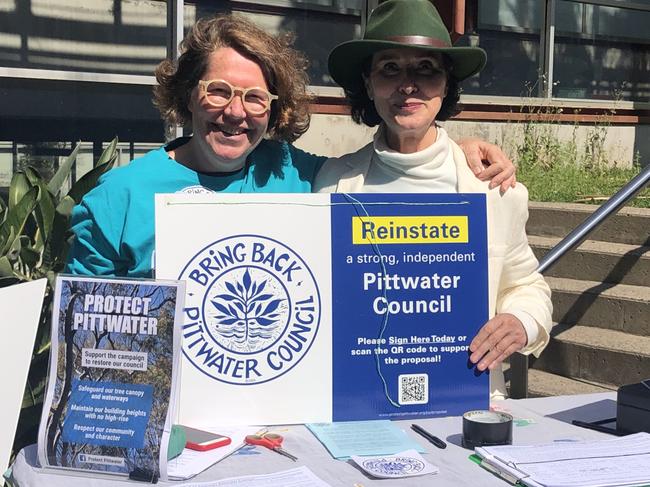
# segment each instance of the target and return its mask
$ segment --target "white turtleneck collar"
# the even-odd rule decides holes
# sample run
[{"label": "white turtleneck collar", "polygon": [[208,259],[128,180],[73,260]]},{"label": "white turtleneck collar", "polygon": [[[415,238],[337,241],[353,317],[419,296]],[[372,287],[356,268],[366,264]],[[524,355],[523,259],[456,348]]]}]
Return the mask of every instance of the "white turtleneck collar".
[{"label": "white turtleneck collar", "polygon": [[457,191],[457,176],[451,148],[446,130],[437,126],[437,137],[434,143],[421,151],[406,154],[395,151],[388,147],[385,136],[385,131],[383,124],[375,134],[373,146],[374,150],[373,158],[364,185],[364,192],[391,192],[395,193],[418,192],[452,193]]}]

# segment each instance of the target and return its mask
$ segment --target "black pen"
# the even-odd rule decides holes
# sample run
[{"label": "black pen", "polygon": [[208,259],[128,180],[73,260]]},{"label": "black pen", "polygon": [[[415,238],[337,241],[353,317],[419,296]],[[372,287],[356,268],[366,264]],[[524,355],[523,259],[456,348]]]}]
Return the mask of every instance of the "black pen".
[{"label": "black pen", "polygon": [[415,424],[412,424],[411,427],[414,431],[422,436],[437,447],[441,449],[446,449],[447,445],[444,441],[425,430],[421,427]]}]

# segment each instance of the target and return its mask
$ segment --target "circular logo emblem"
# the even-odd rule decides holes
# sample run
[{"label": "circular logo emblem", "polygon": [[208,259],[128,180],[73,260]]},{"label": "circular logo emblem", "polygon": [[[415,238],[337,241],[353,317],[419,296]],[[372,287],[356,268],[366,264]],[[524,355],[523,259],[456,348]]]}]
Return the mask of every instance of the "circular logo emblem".
[{"label": "circular logo emblem", "polygon": [[413,475],[417,474],[423,470],[425,466],[423,462],[415,458],[395,456],[397,457],[392,457],[375,459],[371,459],[364,461],[362,466],[367,470],[380,476],[393,477],[399,477]]},{"label": "circular logo emblem", "polygon": [[190,186],[180,189],[182,190],[177,191],[177,193],[193,194],[212,194],[216,192],[212,190],[200,185],[192,185],[194,186]]},{"label": "circular logo emblem", "polygon": [[182,270],[179,278],[186,281],[187,288],[184,312],[183,340],[182,351],[191,363],[203,373],[217,380],[232,384],[257,384],[272,380],[286,373],[302,359],[311,347],[318,330],[321,306],[318,286],[311,271],[303,259],[287,246],[270,238],[254,235],[238,235],[225,238],[210,244],[195,255]]}]

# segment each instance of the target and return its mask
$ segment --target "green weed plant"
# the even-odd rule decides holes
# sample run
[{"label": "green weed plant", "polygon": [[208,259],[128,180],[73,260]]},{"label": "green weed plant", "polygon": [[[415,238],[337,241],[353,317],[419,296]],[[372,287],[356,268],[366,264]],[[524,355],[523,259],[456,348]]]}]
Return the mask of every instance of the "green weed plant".
[{"label": "green weed plant", "polygon": [[[517,167],[517,179],[528,187],[531,200],[550,202],[575,202],[601,204],[614,194],[641,171],[638,153],[631,167],[623,167],[616,161],[612,159],[606,148],[606,136],[611,123],[611,118],[617,112],[614,108],[599,117],[588,129],[582,141],[578,142],[579,123],[574,123],[571,136],[567,139],[560,136],[560,130],[567,131],[567,126],[560,123],[560,119],[563,109],[555,106],[524,103],[520,111],[526,115],[523,125],[506,131],[502,145],[514,151],[514,156]],[[650,207],[650,188],[647,188],[626,204],[629,206]],[[514,143],[504,139],[512,137],[515,130]],[[580,110],[576,109],[573,113],[579,116]]]}]

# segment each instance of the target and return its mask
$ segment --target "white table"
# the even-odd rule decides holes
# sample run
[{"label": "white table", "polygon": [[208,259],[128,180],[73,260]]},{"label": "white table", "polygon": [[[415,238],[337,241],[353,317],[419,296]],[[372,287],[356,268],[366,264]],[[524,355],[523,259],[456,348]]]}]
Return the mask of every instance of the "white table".
[{"label": "white table", "polygon": [[[333,459],[316,438],[302,425],[288,426],[283,433],[285,437],[284,448],[297,456],[299,460],[295,463],[284,457],[265,449],[255,455],[232,455],[191,480],[206,481],[244,475],[270,473],[306,464],[321,479],[333,486],[351,487],[356,484],[366,487],[373,485],[384,487],[406,487],[430,485],[443,486],[508,486],[506,482],[494,476],[470,461],[468,457],[472,452],[461,447],[462,420],[459,416],[435,419],[420,420],[416,422],[448,442],[448,447],[443,450],[438,449],[410,430],[410,421],[395,422],[421,444],[428,452],[423,456],[441,470],[437,475],[394,480],[375,480],[369,478],[352,464]],[[615,415],[615,393],[503,401],[492,404],[502,410],[511,413],[517,419],[531,420],[527,425],[515,425],[513,429],[513,444],[549,443],[556,440],[604,438],[608,435],[570,425],[571,419],[592,420],[601,419]],[[33,445],[21,451],[13,467],[12,480],[21,487],[106,487],[114,485],[123,485],[127,482],[112,479],[81,477],[57,474],[36,467],[36,447]],[[182,482],[161,482],[157,485],[182,485]]]},{"label": "white table", "polygon": [[584,421],[594,421],[603,419],[616,417],[616,391],[611,392],[587,394],[568,396],[558,396],[538,398],[533,398],[517,401],[523,404],[528,409],[540,415],[552,418],[569,423],[574,419],[578,419]]}]

